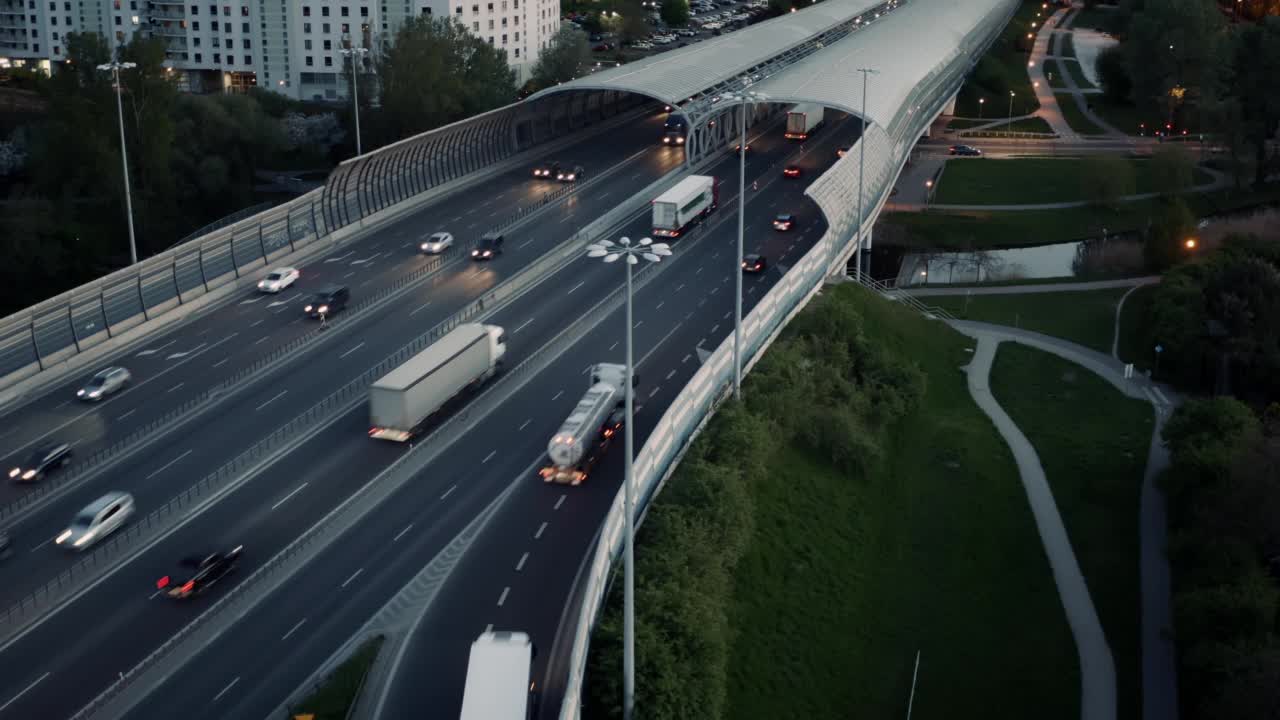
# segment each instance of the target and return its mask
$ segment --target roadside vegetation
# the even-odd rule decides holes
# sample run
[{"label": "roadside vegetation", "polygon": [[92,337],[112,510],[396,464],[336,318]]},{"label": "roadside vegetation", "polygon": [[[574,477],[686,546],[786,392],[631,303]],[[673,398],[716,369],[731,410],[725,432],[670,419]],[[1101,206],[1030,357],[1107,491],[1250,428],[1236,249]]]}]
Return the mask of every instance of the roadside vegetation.
[{"label": "roadside vegetation", "polygon": [[991,393],[1035,448],[1100,619],[1115,663],[1119,718],[1141,718],[1141,640],[1139,503],[1153,427],[1153,409],[1149,403],[1128,397],[1094,373],[1049,353],[1013,342],[1000,344],[990,375]]},{"label": "roadside vegetation", "polygon": [[1116,305],[1128,288],[1067,292],[1025,293],[999,295],[933,296],[919,298],[926,304],[944,309],[959,319],[987,322],[1025,329],[1065,339],[1110,355],[1113,338]]},{"label": "roadside vegetation", "polygon": [[[1002,715],[1078,718],[1079,676],[1075,650],[1014,464],[1005,444],[970,398],[962,371],[973,343],[955,332],[851,284],[828,288],[786,330],[745,382],[743,404],[727,404],[710,423],[653,505],[639,536],[637,559],[637,694],[649,718],[708,718],[844,716],[852,706],[868,717],[898,717],[907,703],[916,651],[921,652],[921,675],[914,708],[924,717],[989,718],[991,697],[999,697]],[[592,642],[586,717],[620,716],[621,587],[616,582]]]},{"label": "roadside vegetation", "polygon": [[366,677],[376,659],[385,639],[381,634],[366,641],[354,653],[319,684],[311,694],[289,709],[289,719],[310,713],[317,720],[347,720],[351,709],[358,699]]},{"label": "roadside vegetation", "polygon": [[1031,24],[1042,19],[1039,14],[1043,12],[1041,1],[1023,0],[1018,10],[989,50],[981,59],[957,95],[955,115],[962,117],[977,117],[979,113],[979,100],[984,99],[1003,108],[1007,105],[1010,91],[1014,92],[1013,115],[1029,115],[1039,108],[1027,70],[1027,58],[1033,42],[1025,36],[1036,31]]},{"label": "roadside vegetation", "polygon": [[[1167,166],[1159,161],[1091,156],[1082,158],[1042,159],[964,159],[949,161],[936,191],[934,202],[938,204],[1035,204],[1094,200],[1091,196],[1100,185],[1099,171],[1105,170],[1128,179],[1123,187],[1117,188],[1117,199],[1126,195],[1159,192],[1165,189]],[[1211,176],[1195,168],[1188,157],[1185,168],[1178,170],[1191,174],[1191,184],[1205,184],[1212,181]]]}]

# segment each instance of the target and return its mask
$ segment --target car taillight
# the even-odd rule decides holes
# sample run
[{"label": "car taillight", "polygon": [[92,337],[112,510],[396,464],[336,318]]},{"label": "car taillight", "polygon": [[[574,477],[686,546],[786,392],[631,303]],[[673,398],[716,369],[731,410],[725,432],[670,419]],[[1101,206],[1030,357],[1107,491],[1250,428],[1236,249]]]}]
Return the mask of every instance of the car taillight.
[{"label": "car taillight", "polygon": [[157,589],[164,589],[170,584],[171,580],[170,576],[165,576],[156,581],[156,585]]},{"label": "car taillight", "polygon": [[193,591],[194,587],[194,581],[192,580],[184,584],[181,588],[181,594],[189,594]]}]

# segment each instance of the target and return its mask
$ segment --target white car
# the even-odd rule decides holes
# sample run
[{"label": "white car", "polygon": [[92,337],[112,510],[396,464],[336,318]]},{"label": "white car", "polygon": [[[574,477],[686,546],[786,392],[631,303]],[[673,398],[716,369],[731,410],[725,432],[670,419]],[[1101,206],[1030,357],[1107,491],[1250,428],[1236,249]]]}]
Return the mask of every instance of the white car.
[{"label": "white car", "polygon": [[454,240],[453,236],[447,232],[434,232],[423,240],[420,245],[421,252],[429,254],[438,254],[453,246]]},{"label": "white car", "polygon": [[122,492],[110,492],[91,503],[76,515],[69,527],[55,538],[55,543],[60,546],[78,550],[84,550],[121,527],[135,512],[135,502],[130,494]]},{"label": "white car", "polygon": [[288,267],[284,267],[274,269],[256,285],[259,291],[267,293],[278,293],[293,284],[300,276],[300,272],[296,268]]},{"label": "white car", "polygon": [[76,394],[77,398],[87,401],[98,401],[124,388],[131,380],[131,374],[126,368],[113,366],[96,373],[85,386],[78,390]]}]

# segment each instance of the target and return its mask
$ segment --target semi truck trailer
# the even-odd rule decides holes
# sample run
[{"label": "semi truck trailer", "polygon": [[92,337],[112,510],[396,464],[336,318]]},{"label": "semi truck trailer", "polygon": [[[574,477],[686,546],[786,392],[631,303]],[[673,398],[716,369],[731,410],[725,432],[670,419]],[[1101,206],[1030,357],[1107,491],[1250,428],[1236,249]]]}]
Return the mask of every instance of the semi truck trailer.
[{"label": "semi truck trailer", "polygon": [[546,482],[575,485],[582,483],[595,463],[606,451],[611,441],[622,428],[625,417],[623,412],[626,365],[601,363],[592,367],[590,385],[571,413],[548,443],[548,453],[551,463],[541,470],[540,474]]},{"label": "semi truck trailer", "polygon": [[694,175],[686,178],[652,201],[652,220],[654,236],[674,238],[683,234],[690,225],[710,214],[718,206],[718,184],[715,177]]},{"label": "semi truck trailer", "polygon": [[470,652],[461,711],[459,720],[529,720],[538,695],[531,677],[532,663],[536,650],[528,635],[522,632],[490,631],[481,634],[473,643]]},{"label": "semi truck trailer", "polygon": [[370,437],[403,442],[410,439],[425,420],[465,390],[472,389],[486,382],[499,368],[506,349],[504,329],[497,326],[472,323],[461,325],[374,383],[369,392]]},{"label": "semi truck trailer", "polygon": [[787,116],[785,138],[792,139],[804,140],[822,124],[824,117],[824,109],[822,105],[814,103],[802,103],[794,106],[788,111]]}]

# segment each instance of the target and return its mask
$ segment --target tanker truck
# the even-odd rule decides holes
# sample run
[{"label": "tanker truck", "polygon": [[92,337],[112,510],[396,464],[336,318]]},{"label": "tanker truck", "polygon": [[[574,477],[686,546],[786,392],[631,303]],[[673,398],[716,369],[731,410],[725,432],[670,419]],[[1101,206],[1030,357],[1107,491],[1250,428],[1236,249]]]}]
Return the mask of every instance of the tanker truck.
[{"label": "tanker truck", "polygon": [[[603,364],[592,365],[590,386],[547,445],[551,464],[539,471],[545,482],[576,485],[584,481],[593,466],[603,455],[612,440],[622,428],[626,417],[624,413],[626,366],[619,364]],[[633,373],[633,388],[637,379]]]},{"label": "tanker truck", "polygon": [[477,387],[493,376],[499,367],[506,348],[503,327],[469,323],[461,325],[374,383],[369,390],[370,437],[401,442],[409,440],[424,421],[466,390]]}]

